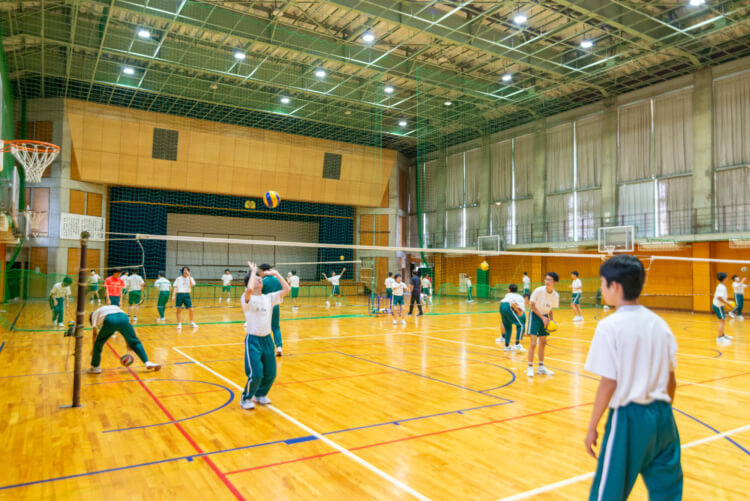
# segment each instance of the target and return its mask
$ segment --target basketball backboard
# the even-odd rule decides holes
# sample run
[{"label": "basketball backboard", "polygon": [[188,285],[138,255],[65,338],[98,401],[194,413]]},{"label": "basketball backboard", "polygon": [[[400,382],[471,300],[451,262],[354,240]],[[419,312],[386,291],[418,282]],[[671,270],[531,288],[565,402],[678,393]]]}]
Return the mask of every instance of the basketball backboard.
[{"label": "basketball backboard", "polygon": [[634,226],[630,225],[626,226],[600,227],[598,231],[598,252],[610,254],[621,252],[630,252],[634,251]]}]

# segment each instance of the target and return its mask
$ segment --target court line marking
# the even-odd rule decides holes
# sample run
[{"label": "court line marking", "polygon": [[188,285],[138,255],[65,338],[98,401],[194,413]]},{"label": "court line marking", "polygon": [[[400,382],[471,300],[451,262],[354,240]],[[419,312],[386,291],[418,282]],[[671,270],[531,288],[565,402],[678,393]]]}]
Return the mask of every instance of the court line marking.
[{"label": "court line marking", "polygon": [[[265,406],[288,421],[307,432],[357,463],[367,469],[404,491],[421,500],[428,501],[430,499],[384,471],[371,464],[345,448],[302,423],[275,406],[271,405]],[[220,379],[243,392],[243,387],[181,351],[178,347],[172,348],[186,358],[191,360],[196,364]]]},{"label": "court line marking", "polygon": [[[515,501],[525,499],[548,492],[589,479],[594,477],[595,471],[584,474],[534,489],[506,497],[500,498],[499,501]],[[750,425],[746,425],[738,428],[717,434],[712,435],[686,444],[681,447],[683,450],[724,438],[728,437],[735,434],[750,430]]]}]

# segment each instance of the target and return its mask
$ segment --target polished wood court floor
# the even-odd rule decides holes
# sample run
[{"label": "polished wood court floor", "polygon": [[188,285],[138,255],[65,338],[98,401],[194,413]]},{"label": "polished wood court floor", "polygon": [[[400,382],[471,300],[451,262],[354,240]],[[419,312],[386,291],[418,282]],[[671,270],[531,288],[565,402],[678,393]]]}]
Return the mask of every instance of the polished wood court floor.
[{"label": "polished wood court floor", "polygon": [[[499,321],[494,304],[444,300],[424,317],[409,317],[406,326],[394,326],[387,316],[369,317],[361,305],[327,309],[318,304],[306,304],[295,313],[287,303],[282,308],[284,352],[270,396],[274,405],[247,412],[238,406],[238,396],[244,383],[242,318],[238,307],[217,304],[196,309],[197,330],[153,323],[154,308],[142,310],[137,331],[151,359],[165,363],[161,372],[147,373],[138,361],[128,370],[117,359],[125,350],[122,337],[110,340],[104,354],[102,375],[83,375],[83,407],[61,408],[70,403],[72,390],[72,340],[49,328],[49,311],[43,304],[6,305],[3,315],[15,321],[15,330],[2,330],[0,358],[1,431],[0,499],[90,499],[95,500],[230,499],[504,499],[585,500],[596,463],[584,452],[583,441],[598,380],[582,368],[600,310],[585,310],[586,323],[574,326],[569,308],[558,311],[560,330],[550,338],[547,361],[555,376],[525,377],[526,354],[506,354],[495,342]],[[678,386],[675,407],[682,445],[687,500],[745,500],[750,486],[750,353],[746,339],[750,323],[730,322],[727,331],[736,338],[732,346],[716,347],[714,319],[705,313],[661,312],[678,338]],[[646,499],[646,490],[639,480],[631,499]],[[87,330],[84,347],[87,368],[91,337]]]}]

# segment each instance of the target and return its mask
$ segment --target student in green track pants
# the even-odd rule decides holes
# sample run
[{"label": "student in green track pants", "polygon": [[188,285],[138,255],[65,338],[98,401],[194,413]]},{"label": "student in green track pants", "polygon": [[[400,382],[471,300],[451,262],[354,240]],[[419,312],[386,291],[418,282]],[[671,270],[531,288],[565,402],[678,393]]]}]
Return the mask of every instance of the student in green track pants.
[{"label": "student in green track pants", "polygon": [[637,302],[645,280],[644,266],[636,257],[622,254],[609,259],[600,266],[601,288],[605,303],[615,306],[616,311],[598,323],[584,369],[601,377],[585,441],[586,450],[594,458],[598,435],[597,426],[606,408],[610,409],[599,454],[597,469],[589,496],[589,500],[623,500],[628,497],[639,474],[643,477],[650,500],[675,501],[682,499],[683,487],[680,440],[671,405],[674,399],[676,384],[675,371],[677,344],[667,322]]},{"label": "student in green track pants", "polygon": [[[286,281],[279,275],[278,278],[270,273],[272,267],[266,263],[259,266],[259,274],[263,282],[262,294],[269,294],[283,290],[282,283]],[[276,349],[276,356],[282,356],[282,340],[280,324],[280,309],[278,305],[273,306],[273,314],[271,322],[271,327],[273,334],[273,339]]]},{"label": "student in green track pants", "polygon": [[91,365],[87,372],[91,374],[98,374],[102,372],[100,365],[102,350],[108,339],[116,332],[122,334],[130,350],[134,351],[144,364],[147,370],[157,371],[161,368],[160,364],[149,361],[143,345],[137,337],[134,329],[130,323],[128,315],[118,306],[112,305],[107,305],[99,308],[90,315],[90,321],[93,333],[93,345]]},{"label": "student in green track pants", "polygon": [[69,277],[65,277],[62,282],[55,283],[49,294],[50,305],[53,310],[53,315],[52,320],[53,324],[59,327],[63,327],[65,304],[71,294],[70,284],[72,283],[72,279]]},{"label": "student in green track pants", "polygon": [[266,405],[272,403],[267,395],[276,377],[276,362],[274,354],[274,345],[271,334],[273,309],[280,304],[291,289],[289,285],[276,270],[269,269],[264,272],[267,276],[276,278],[281,286],[281,290],[266,294],[262,292],[264,285],[262,279],[257,276],[258,268],[254,263],[249,262],[250,273],[245,277],[246,290],[241,297],[241,304],[246,320],[246,331],[244,360],[247,379],[240,401],[241,407],[246,410],[253,409],[256,402],[262,405]]},{"label": "student in green track pants", "polygon": [[158,271],[158,279],[153,284],[159,291],[157,302],[157,309],[159,316],[156,322],[165,322],[165,307],[169,300],[170,296],[171,283],[165,276],[165,271]]}]

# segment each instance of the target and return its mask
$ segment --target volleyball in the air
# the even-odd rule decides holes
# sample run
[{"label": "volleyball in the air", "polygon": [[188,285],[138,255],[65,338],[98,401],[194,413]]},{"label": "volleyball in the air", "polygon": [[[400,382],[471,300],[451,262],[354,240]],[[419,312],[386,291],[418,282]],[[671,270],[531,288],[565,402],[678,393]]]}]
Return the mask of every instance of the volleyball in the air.
[{"label": "volleyball in the air", "polygon": [[280,198],[279,194],[275,191],[266,191],[264,198],[264,204],[269,208],[277,208],[280,203]]},{"label": "volleyball in the air", "polygon": [[340,259],[342,262],[345,258],[345,256],[343,255],[342,256],[341,254]]},{"label": "volleyball in the air", "polygon": [[483,261],[480,265],[481,270],[486,271],[489,269],[489,264],[485,261]]},{"label": "volleyball in the air", "polygon": [[741,270],[743,272],[747,272],[747,267],[742,267]]}]

